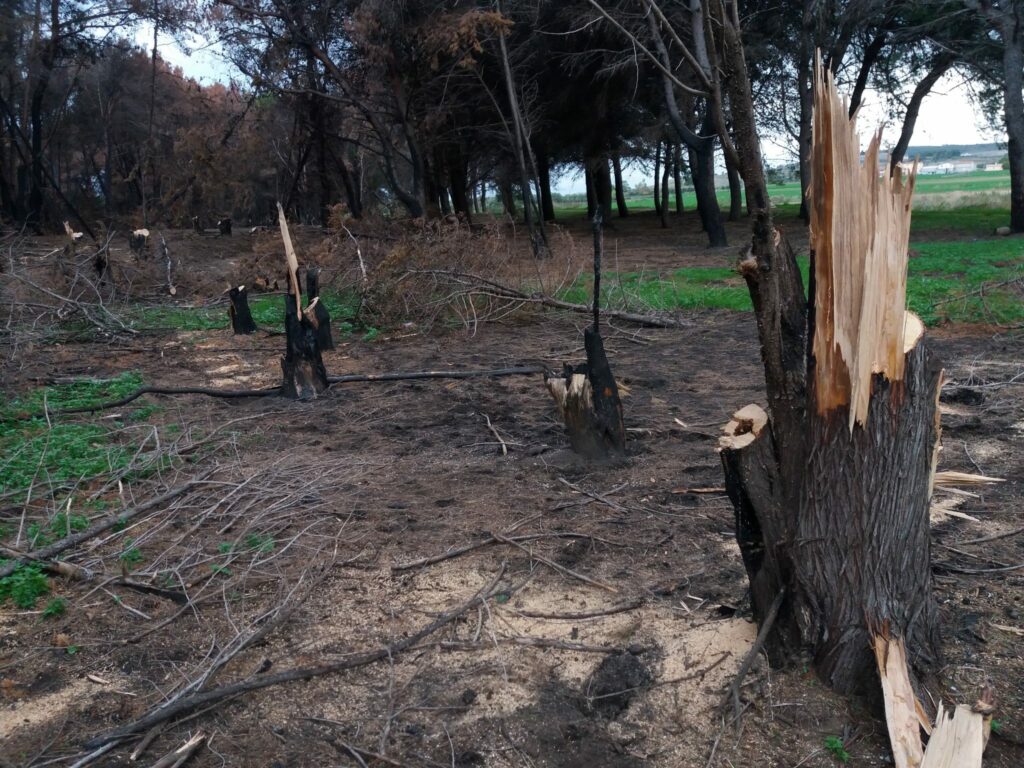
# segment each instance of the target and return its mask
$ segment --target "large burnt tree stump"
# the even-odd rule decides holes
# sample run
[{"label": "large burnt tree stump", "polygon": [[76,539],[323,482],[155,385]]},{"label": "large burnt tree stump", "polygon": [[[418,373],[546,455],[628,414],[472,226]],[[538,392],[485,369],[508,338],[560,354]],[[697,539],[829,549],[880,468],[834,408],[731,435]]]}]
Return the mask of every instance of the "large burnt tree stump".
[{"label": "large burnt tree stump", "polygon": [[602,214],[599,207],[593,221],[594,253],[594,274],[593,325],[585,329],[584,335],[586,363],[575,366],[565,365],[562,374],[548,373],[545,377],[545,385],[558,405],[573,451],[592,460],[625,455],[625,431],[622,406],[618,388],[605,352],[599,328],[600,312],[600,274],[603,249]]},{"label": "large burnt tree stump", "polygon": [[290,398],[304,400],[314,399],[328,389],[329,382],[321,354],[316,306],[320,303],[315,299],[303,310],[301,306],[301,295],[298,279],[298,261],[283,208],[278,202],[279,224],[285,251],[290,290],[285,299],[285,317],[286,353],[282,360],[283,379],[282,394]]},{"label": "large burnt tree stump", "polygon": [[315,320],[310,318],[306,313],[299,314],[295,297],[290,294],[285,297],[285,319],[286,353],[282,360],[283,381],[282,393],[285,397],[302,400],[314,399],[327,390],[329,384],[318,341],[318,336]]},{"label": "large burnt tree stump", "polygon": [[[941,369],[923,340],[924,325],[906,309],[906,281],[913,175],[906,184],[900,176],[877,178],[880,133],[875,135],[861,163],[858,133],[827,69],[816,70],[812,158],[810,300],[805,299],[795,256],[764,210],[758,215],[752,247],[740,265],[753,299],[766,377],[768,411],[752,404],[736,413],[720,443],[726,488],[735,509],[737,539],[750,582],[753,610],[760,625],[774,617],[765,646],[775,664],[809,649],[819,678],[839,692],[876,691],[879,678],[873,649],[882,633],[904,645],[911,668],[927,675],[940,664],[939,624],[930,568],[929,508],[940,433],[938,407]],[[771,609],[781,594],[782,602],[776,614]]]},{"label": "large burnt tree stump", "polygon": [[313,309],[315,321],[317,325],[318,343],[320,350],[330,350],[334,349],[331,327],[331,320],[329,312],[324,303],[319,296],[319,278],[322,268],[315,266],[307,266],[306,271],[306,295],[307,305]]},{"label": "large burnt tree stump", "polygon": [[254,333],[257,329],[249,307],[246,288],[243,284],[239,286],[230,288],[229,293],[230,304],[229,311],[233,333],[237,335],[248,335]]},{"label": "large burnt tree stump", "polygon": [[232,232],[232,221],[230,217],[226,217],[217,221],[218,232],[222,236],[231,236]]}]

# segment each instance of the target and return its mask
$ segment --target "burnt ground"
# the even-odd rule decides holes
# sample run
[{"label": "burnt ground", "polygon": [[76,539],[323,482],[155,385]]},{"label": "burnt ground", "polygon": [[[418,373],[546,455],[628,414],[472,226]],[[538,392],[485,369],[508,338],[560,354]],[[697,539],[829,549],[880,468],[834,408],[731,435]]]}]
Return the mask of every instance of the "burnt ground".
[{"label": "burnt ground", "polygon": [[[329,662],[400,641],[493,583],[492,596],[401,653],[359,668],[274,686],[220,701],[157,734],[141,763],[152,763],[200,730],[209,737],[189,766],[407,765],[412,766],[832,766],[840,763],[824,746],[829,736],[843,738],[853,766],[891,765],[884,723],[864,702],[833,696],[802,665],[776,671],[759,662],[745,681],[742,729],[720,727],[722,694],[756,636],[715,446],[719,427],[737,407],[764,399],[753,320],[747,313],[687,312],[685,329],[607,328],[606,347],[618,379],[625,385],[629,456],[609,465],[586,465],[570,453],[554,407],[538,376],[345,385],[316,402],[152,397],[160,409],[145,416],[173,442],[167,467],[106,496],[140,501],[193,476],[209,480],[139,519],[129,530],[145,558],[132,566],[131,579],[188,594],[188,603],[123,587],[115,535],[69,553],[68,560],[97,572],[92,581],[54,579],[55,590],[69,600],[67,614],[56,619],[6,606],[0,610],[0,756],[11,765],[71,764],[87,739],[132,721],[223,661],[206,687]],[[988,746],[985,765],[1009,768],[1024,765],[1024,611],[1021,570],[962,573],[1024,563],[1024,534],[972,545],[963,542],[1019,528],[1024,436],[1021,335],[980,328],[935,330],[928,341],[948,364],[941,468],[1008,478],[1005,484],[936,491],[933,517],[935,586],[944,624],[945,665],[931,697],[970,704],[986,684],[995,691],[1000,728]],[[6,376],[15,391],[51,376],[107,376],[138,369],[150,384],[249,387],[277,384],[282,338],[263,334],[243,338],[215,329],[35,348],[30,363]],[[368,342],[349,338],[324,357],[330,374],[580,361],[585,317],[545,312],[479,325],[475,334],[398,330]],[[631,259],[657,267],[729,263],[736,251],[675,250],[661,237],[631,247]],[[496,542],[436,563],[394,569],[489,537],[523,536],[518,545]],[[219,243],[218,277],[236,275],[238,254]],[[128,765],[128,743],[95,759],[98,765]],[[212,262],[209,250],[191,252],[183,235],[173,244],[198,266]]]}]

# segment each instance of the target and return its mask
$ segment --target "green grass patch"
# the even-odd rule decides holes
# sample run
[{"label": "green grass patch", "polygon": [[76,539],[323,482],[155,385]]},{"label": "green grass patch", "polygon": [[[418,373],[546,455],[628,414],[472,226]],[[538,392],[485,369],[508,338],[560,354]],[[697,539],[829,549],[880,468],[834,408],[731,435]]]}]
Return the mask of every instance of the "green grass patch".
[{"label": "green grass patch", "polygon": [[[147,332],[184,331],[199,331],[231,328],[227,305],[208,307],[189,307],[170,305],[135,306],[128,313],[127,318],[134,329]],[[327,308],[332,320],[332,327],[340,338],[349,334],[354,330],[353,322],[359,305],[357,295],[351,292],[343,293],[326,289],[321,295],[320,300]],[[249,305],[253,318],[257,325],[272,331],[284,331],[284,297],[280,295],[256,295],[249,295]]]},{"label": "green grass patch", "polygon": [[[0,606],[9,600],[16,606],[23,609],[33,609],[39,598],[49,593],[50,589],[49,581],[38,564],[21,564],[11,574],[0,579]],[[0,565],[4,565],[8,562],[0,560]]]},{"label": "green grass patch", "polygon": [[[129,448],[111,443],[108,429],[94,424],[68,423],[55,418],[48,424],[43,412],[89,406],[124,397],[142,384],[139,373],[129,372],[109,380],[84,380],[36,389],[15,398],[0,401],[0,492],[26,490],[33,484],[51,486],[103,474],[126,466],[133,453]],[[67,528],[68,520],[58,514],[49,527],[54,530],[36,530],[37,537],[47,537]],[[72,516],[72,527],[81,523],[80,517]]]},{"label": "green grass patch", "polygon": [[[997,284],[1024,277],[1024,243],[1015,239],[1002,238],[993,240],[921,242],[912,245],[908,273],[907,300],[909,308],[930,326],[952,322],[986,322],[1012,324],[1024,322],[1024,303],[1016,286]],[[634,272],[605,274],[602,281],[602,306],[636,311],[702,309],[750,310],[752,306],[746,284],[733,268],[693,267],[676,270],[669,275],[659,276]],[[560,293],[559,298],[577,303],[590,303],[592,293],[592,277],[582,274],[571,286]],[[809,258],[800,255],[798,263],[806,288],[808,280]]]}]

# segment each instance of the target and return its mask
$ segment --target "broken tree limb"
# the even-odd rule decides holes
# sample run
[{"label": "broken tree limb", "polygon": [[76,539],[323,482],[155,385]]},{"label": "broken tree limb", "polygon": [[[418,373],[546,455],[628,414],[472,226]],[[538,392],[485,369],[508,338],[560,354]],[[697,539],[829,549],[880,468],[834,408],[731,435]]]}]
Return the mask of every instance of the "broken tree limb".
[{"label": "broken tree limb", "polygon": [[99,748],[112,743],[118,743],[204,705],[243,693],[298,680],[303,680],[365,666],[386,659],[391,659],[455,620],[480,602],[488,599],[503,577],[505,570],[504,564],[493,579],[464,603],[439,615],[434,621],[404,638],[392,642],[377,650],[352,653],[340,659],[322,664],[297,667],[273,674],[262,674],[180,698],[165,706],[158,706],[135,721],[94,738],[85,744],[86,749]]},{"label": "broken tree limb", "polygon": [[[568,302],[542,294],[528,294],[474,274],[456,271],[431,269],[433,270],[411,270],[408,274],[428,275],[466,286],[475,287],[481,292],[500,298],[526,303],[534,303],[553,308],[591,315],[594,306]],[[650,327],[671,328],[691,328],[693,322],[656,315],[605,308],[600,311],[605,317]]]},{"label": "broken tree limb", "polygon": [[[328,377],[328,384],[367,383],[429,379],[465,379],[542,374],[546,369],[542,366],[521,366],[507,368],[445,371],[441,370],[381,373],[377,374],[353,374]],[[50,417],[96,412],[126,405],[147,394],[166,395],[198,395],[229,399],[273,396],[280,395],[280,387],[248,390],[235,390],[195,387],[173,387],[143,386],[123,398],[93,405],[48,411]],[[47,414],[41,413],[15,415],[18,420],[42,419]]]},{"label": "broken tree limb", "polygon": [[253,333],[258,329],[253,319],[248,302],[247,293],[245,285],[229,288],[229,297],[230,301],[229,312],[233,333],[237,335],[248,335]]}]

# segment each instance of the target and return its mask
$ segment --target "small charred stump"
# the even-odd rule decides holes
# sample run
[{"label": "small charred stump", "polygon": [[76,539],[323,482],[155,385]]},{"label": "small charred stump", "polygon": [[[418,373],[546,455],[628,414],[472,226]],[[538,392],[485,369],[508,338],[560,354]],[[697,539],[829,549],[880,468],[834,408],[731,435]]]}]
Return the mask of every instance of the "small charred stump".
[{"label": "small charred stump", "polygon": [[313,311],[317,328],[318,344],[321,351],[334,349],[331,327],[331,320],[329,312],[322,301],[313,301],[319,298],[319,276],[321,271],[320,267],[311,266],[306,268],[306,289],[307,307]]},{"label": "small charred stump", "polygon": [[201,220],[199,216],[193,216],[191,221],[194,232],[201,235],[204,231]]},{"label": "small charred stump", "polygon": [[605,353],[600,332],[589,326],[585,331],[586,363],[574,367],[566,364],[561,374],[549,373],[545,378],[545,384],[558,405],[573,449],[577,453],[590,459],[602,459],[625,454],[625,431],[622,406],[617,386]]},{"label": "small charred stump", "polygon": [[148,243],[150,234],[148,229],[138,229],[129,234],[129,248],[135,254],[137,258],[141,257]]},{"label": "small charred stump", "polygon": [[314,399],[328,388],[328,380],[319,345],[315,313],[308,310],[301,315],[298,314],[295,296],[289,294],[285,298],[285,317],[286,353],[282,360],[283,379],[282,393],[285,397],[302,400]]},{"label": "small charred stump", "polygon": [[249,335],[256,331],[257,327],[252,317],[247,298],[247,292],[244,284],[229,290],[230,305],[229,310],[233,333],[237,335]]},{"label": "small charred stump", "polygon": [[223,236],[231,236],[232,232],[232,221],[230,217],[229,217],[218,220],[217,225],[219,234]]}]

